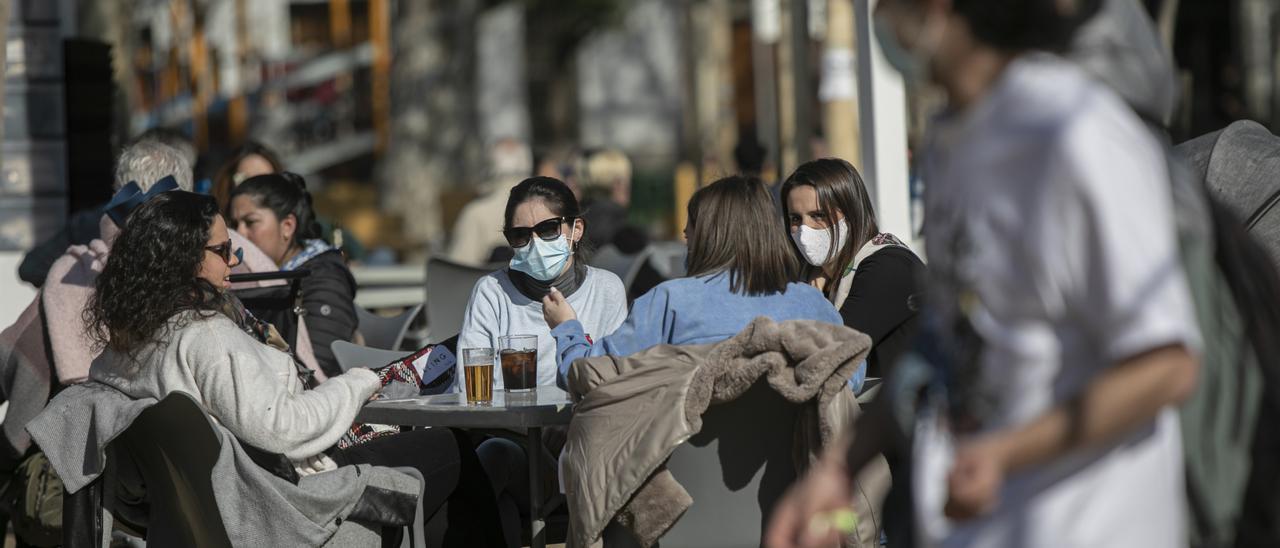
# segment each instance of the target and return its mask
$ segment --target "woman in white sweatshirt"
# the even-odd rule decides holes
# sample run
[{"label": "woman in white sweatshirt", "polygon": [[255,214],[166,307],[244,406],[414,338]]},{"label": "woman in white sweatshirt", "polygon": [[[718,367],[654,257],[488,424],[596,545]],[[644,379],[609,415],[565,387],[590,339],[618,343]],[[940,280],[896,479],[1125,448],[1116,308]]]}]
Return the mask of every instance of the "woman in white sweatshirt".
[{"label": "woman in white sweatshirt", "polygon": [[447,429],[420,430],[381,438],[343,450],[334,446],[349,429],[362,405],[374,397],[383,386],[377,373],[359,367],[308,390],[304,372],[292,355],[269,345],[273,331],[250,316],[228,291],[230,270],[239,260],[215,203],[210,197],[176,190],[156,197],[133,212],[117,239],[85,313],[93,335],[104,351],[91,367],[90,378],[135,398],[162,398],[174,391],[186,392],[201,402],[209,413],[245,445],[290,459],[299,475],[318,473],[350,464],[415,467],[424,475],[427,487],[422,504],[428,517],[448,502],[451,508],[445,544],[500,545],[496,508],[486,478],[468,445],[464,451],[459,437]]}]

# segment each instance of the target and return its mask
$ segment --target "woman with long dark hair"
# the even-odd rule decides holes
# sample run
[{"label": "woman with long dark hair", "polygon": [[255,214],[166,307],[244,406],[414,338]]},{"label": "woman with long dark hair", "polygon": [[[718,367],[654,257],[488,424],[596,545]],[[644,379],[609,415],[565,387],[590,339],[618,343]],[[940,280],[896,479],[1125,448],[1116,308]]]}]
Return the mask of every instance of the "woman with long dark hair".
[{"label": "woman with long dark hair", "polygon": [[250,141],[237,148],[218,170],[214,178],[211,193],[217,202],[221,213],[228,219],[232,217],[231,207],[232,195],[237,186],[252,177],[284,171],[284,165],[274,151],[259,142]]},{"label": "woman with long dark hair", "polygon": [[93,337],[104,350],[90,371],[90,379],[114,388],[131,397],[161,399],[175,390],[191,394],[224,427],[245,445],[289,459],[298,475],[315,474],[351,464],[415,467],[428,482],[423,501],[428,517],[447,500],[458,508],[449,512],[451,534],[448,538],[494,546],[501,545],[495,506],[485,478],[465,438],[446,429],[422,430],[380,438],[348,449],[334,449],[362,406],[383,386],[378,374],[358,367],[308,390],[293,356],[266,343],[263,326],[250,317],[228,291],[230,270],[238,261],[225,224],[212,197],[174,190],[152,199],[132,213],[96,283],[96,291],[85,312]]},{"label": "woman with long dark hair", "polygon": [[[1118,96],[1069,62],[1050,53],[1065,48],[1079,25],[1097,10],[1097,0],[882,0],[876,8],[877,35],[889,60],[907,77],[936,83],[946,94],[947,108],[933,121],[923,159],[930,278],[922,355],[939,379],[924,395],[915,414],[912,482],[920,546],[1186,546],[1186,533],[1181,432],[1175,407],[1196,389],[1200,333],[1178,245],[1166,159],[1160,144]],[[849,480],[861,461],[838,450],[819,463],[775,514],[768,539],[773,546],[817,546],[838,536],[830,512],[847,504]]]},{"label": "woman with long dark hair", "polygon": [[276,263],[282,272],[306,268],[311,274],[300,283],[307,330],[315,357],[326,376],[338,376],[342,371],[329,345],[336,340],[352,341],[358,325],[354,301],[356,284],[341,252],[323,240],[312,206],[312,199],[301,176],[288,172],[281,172],[249,178],[236,187],[231,198],[232,222],[240,234],[251,241]]},{"label": "woman with long dark hair", "polygon": [[868,375],[883,377],[896,358],[906,350],[915,334],[925,266],[911,249],[894,235],[880,232],[871,200],[861,177],[853,166],[841,159],[827,158],[803,163],[783,183],[780,194],[784,221],[787,225],[797,254],[806,266],[808,282],[823,292],[834,306],[838,308],[846,326],[867,334],[872,340],[873,347],[868,357]]}]

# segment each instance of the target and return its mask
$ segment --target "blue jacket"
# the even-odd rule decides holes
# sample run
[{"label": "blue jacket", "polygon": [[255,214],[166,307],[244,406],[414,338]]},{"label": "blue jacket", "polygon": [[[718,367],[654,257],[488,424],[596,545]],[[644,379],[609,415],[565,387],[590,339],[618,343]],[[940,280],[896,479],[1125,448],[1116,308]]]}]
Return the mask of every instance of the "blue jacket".
[{"label": "blue jacket", "polygon": [[[777,321],[807,319],[843,325],[842,317],[818,290],[806,284],[791,282],[783,293],[749,296],[730,291],[729,277],[725,272],[693,278],[681,278],[662,283],[637,299],[627,319],[614,333],[594,342],[587,339],[580,323],[575,320],[563,323],[550,332],[556,341],[558,360],[557,384],[564,389],[570,364],[578,358],[606,355],[625,356],[660,344],[691,345],[720,342],[739,333],[756,317],[765,316]],[[865,375],[865,363],[850,381],[852,389],[860,389]]]}]

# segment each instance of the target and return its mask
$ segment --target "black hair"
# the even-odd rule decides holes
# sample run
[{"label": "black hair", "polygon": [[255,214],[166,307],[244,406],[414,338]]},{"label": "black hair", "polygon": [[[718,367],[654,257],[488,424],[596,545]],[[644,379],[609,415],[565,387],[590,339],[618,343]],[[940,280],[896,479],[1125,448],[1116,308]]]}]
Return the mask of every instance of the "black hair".
[{"label": "black hair", "polygon": [[954,0],[953,9],[967,21],[974,36],[980,41],[999,50],[1012,51],[1035,50],[1064,51],[1077,30],[1100,9],[1101,0]]},{"label": "black hair", "polygon": [[146,344],[166,339],[164,327],[176,313],[188,310],[214,311],[220,303],[220,292],[197,275],[205,257],[205,249],[218,212],[216,202],[210,196],[181,191],[169,191],[154,197],[133,211],[112,246],[112,250],[101,274],[96,277],[95,289],[83,313],[91,338],[100,348],[107,347],[124,354],[131,354]]},{"label": "black hair", "polygon": [[590,251],[584,247],[586,222],[582,217],[583,212],[578,200],[567,184],[560,180],[552,177],[536,176],[524,180],[511,189],[504,213],[503,229],[511,229],[515,208],[521,204],[535,199],[543,201],[548,210],[557,216],[584,220],[584,233],[574,248],[575,255],[585,260]]},{"label": "black hair", "polygon": [[321,229],[315,218],[311,195],[306,189],[305,178],[292,172],[281,172],[256,176],[245,180],[232,191],[231,199],[242,195],[249,196],[257,205],[271,210],[279,220],[284,220],[288,215],[293,215],[297,222],[297,230],[291,245],[301,247],[303,240],[321,238]]}]

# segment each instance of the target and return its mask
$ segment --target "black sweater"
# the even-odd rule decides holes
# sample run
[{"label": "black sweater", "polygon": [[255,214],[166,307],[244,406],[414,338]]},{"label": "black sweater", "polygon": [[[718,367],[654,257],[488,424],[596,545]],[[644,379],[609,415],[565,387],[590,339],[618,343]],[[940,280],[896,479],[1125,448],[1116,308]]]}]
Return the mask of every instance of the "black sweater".
[{"label": "black sweater", "polygon": [[303,279],[301,287],[305,319],[313,350],[321,369],[330,377],[337,375],[342,371],[330,347],[331,343],[336,340],[352,341],[358,324],[354,301],[356,283],[340,252],[335,249],[311,258],[300,267],[311,270],[311,275]]},{"label": "black sweater", "polygon": [[910,346],[917,327],[917,316],[925,271],[924,264],[915,254],[903,248],[890,246],[880,250],[865,258],[858,266],[848,296],[839,309],[845,325],[869,335],[873,345],[868,358],[868,377],[884,377],[894,362]]}]

